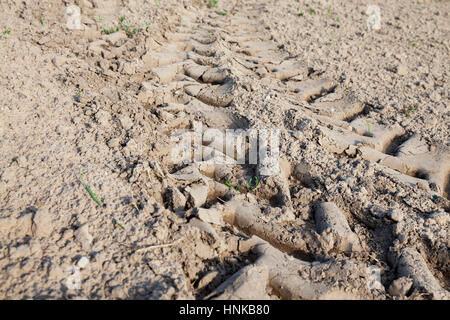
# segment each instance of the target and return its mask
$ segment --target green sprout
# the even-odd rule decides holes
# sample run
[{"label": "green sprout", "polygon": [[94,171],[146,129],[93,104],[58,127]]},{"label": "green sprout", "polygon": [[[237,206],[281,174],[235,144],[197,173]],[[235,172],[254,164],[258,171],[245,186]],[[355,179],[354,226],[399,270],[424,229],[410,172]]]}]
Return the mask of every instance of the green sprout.
[{"label": "green sprout", "polygon": [[6,39],[8,34],[11,32],[11,31],[7,29],[8,30],[3,31],[1,37],[0,35],[0,39]]},{"label": "green sprout", "polygon": [[[119,20],[119,26],[115,27],[108,28],[104,28],[101,32],[108,35],[120,31],[118,30],[122,30],[126,32],[127,36],[135,35],[136,34],[143,29],[139,28],[131,28],[130,25],[125,24],[124,22],[126,18],[125,16],[121,16],[118,20]],[[146,25],[148,26],[152,23],[147,22]],[[148,27],[145,29],[147,30]]]},{"label": "green sprout", "polygon": [[216,12],[218,15],[225,16],[227,15],[227,12],[223,11],[218,11]]},{"label": "green sprout", "polygon": [[98,20],[99,22],[103,21],[103,20],[102,16],[98,16]]},{"label": "green sprout", "polygon": [[416,105],[413,105],[410,110],[407,114],[407,117],[410,118],[411,117],[411,113],[415,111],[416,107]]},{"label": "green sprout", "polygon": [[314,8],[310,7],[309,6],[307,3],[306,5],[308,8],[309,13],[313,15],[316,15],[317,13]]},{"label": "green sprout", "polygon": [[[250,190],[254,189],[258,186],[259,182],[259,178],[256,176],[250,178],[247,185],[249,191]],[[254,180],[253,179],[254,177]],[[254,182],[254,185],[253,183]]]},{"label": "green sprout", "polygon": [[304,16],[304,12],[301,10],[300,9],[299,16]]},{"label": "green sprout", "polygon": [[40,20],[42,27],[45,27],[44,19],[43,18]]},{"label": "green sprout", "polygon": [[412,40],[411,42],[412,46],[417,47],[418,45],[418,44],[416,40]]},{"label": "green sprout", "polygon": [[334,42],[330,41],[331,42],[327,42],[327,45],[331,46],[334,45]]},{"label": "green sprout", "polygon": [[160,9],[161,8],[159,2],[155,0],[154,3],[156,7]]},{"label": "green sprout", "polygon": [[97,199],[97,198],[93,192],[88,185],[83,182],[82,178],[82,174],[80,172],[80,181],[93,200],[101,207],[105,206]]},{"label": "green sprout", "polygon": [[328,9],[328,14],[331,18],[332,14],[332,10],[331,5]]},{"label": "green sprout", "polygon": [[108,29],[106,28],[103,29],[102,32],[103,33],[107,35],[114,33],[119,31],[119,27],[112,27]]},{"label": "green sprout", "polygon": [[371,131],[370,126],[367,120],[366,119],[366,123],[368,130],[367,134],[369,137],[373,137],[374,136],[372,132]]},{"label": "green sprout", "polygon": [[208,5],[209,8],[213,8],[217,6],[218,2],[218,0],[210,0],[209,4]]},{"label": "green sprout", "polygon": [[340,21],[339,17],[336,17],[336,22],[339,22]]},{"label": "green sprout", "polygon": [[113,221],[112,219],[113,225],[117,225],[123,229],[124,230],[126,230],[125,226],[123,224],[120,220],[113,219]]},{"label": "green sprout", "polygon": [[238,185],[234,186],[228,181],[224,181],[226,182],[224,184],[230,189],[232,188],[236,190],[236,191],[240,191],[240,187],[242,187]]}]

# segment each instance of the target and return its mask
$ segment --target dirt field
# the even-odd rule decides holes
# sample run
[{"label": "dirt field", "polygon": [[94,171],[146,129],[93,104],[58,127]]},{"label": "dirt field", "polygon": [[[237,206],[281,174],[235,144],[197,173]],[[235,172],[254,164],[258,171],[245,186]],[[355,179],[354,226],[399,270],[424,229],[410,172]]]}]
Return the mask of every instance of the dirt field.
[{"label": "dirt field", "polygon": [[[450,225],[450,58],[450,1],[229,0],[128,0],[32,1],[0,0],[0,299],[450,299],[449,229]],[[221,134],[227,131],[251,145],[249,132],[269,132],[279,139],[279,154],[240,163],[238,153],[226,153]],[[189,141],[188,151],[202,155],[200,161],[173,156],[182,142]],[[377,13],[381,16],[380,28],[369,28]],[[366,11],[373,4],[380,10]]]}]

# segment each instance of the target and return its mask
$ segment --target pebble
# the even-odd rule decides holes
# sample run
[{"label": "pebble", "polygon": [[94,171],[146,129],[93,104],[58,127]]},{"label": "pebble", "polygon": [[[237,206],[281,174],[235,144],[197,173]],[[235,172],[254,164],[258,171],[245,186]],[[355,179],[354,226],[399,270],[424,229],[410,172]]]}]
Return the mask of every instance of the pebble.
[{"label": "pebble", "polygon": [[125,130],[129,130],[133,127],[133,123],[131,119],[127,116],[125,115],[121,115],[119,118],[119,120],[122,126]]},{"label": "pebble", "polygon": [[38,40],[38,44],[42,45],[49,42],[50,40],[51,42],[51,37],[49,36],[45,36],[43,37]]},{"label": "pebble", "polygon": [[52,234],[53,230],[52,215],[47,209],[41,208],[34,214],[33,221],[32,229],[34,236],[39,238],[44,237],[48,237]]},{"label": "pebble", "polygon": [[2,217],[4,218],[0,218],[0,235],[4,236],[5,237],[9,234],[16,225],[17,221],[18,220],[12,217]]},{"label": "pebble", "polygon": [[390,217],[393,221],[398,222],[402,221],[404,218],[403,212],[401,210],[397,209],[392,209],[390,213]]},{"label": "pebble", "polygon": [[389,288],[389,293],[393,296],[403,296],[407,294],[407,293],[411,288],[413,284],[413,280],[409,278],[403,277],[402,277],[393,281]]},{"label": "pebble", "polygon": [[108,147],[113,148],[118,147],[120,144],[120,139],[118,138],[113,138],[109,140],[108,141],[107,143]]},{"label": "pebble", "polygon": [[396,67],[396,73],[400,75],[407,75],[408,71],[407,67],[404,65],[401,64]]},{"label": "pebble", "polygon": [[431,99],[436,102],[440,102],[441,100],[441,95],[436,91],[434,91],[430,96]]},{"label": "pebble", "polygon": [[115,286],[111,291],[111,297],[114,299],[122,299],[126,298],[126,295],[124,291],[120,286]]},{"label": "pebble", "polygon": [[91,248],[93,237],[89,233],[88,224],[84,224],[76,230],[74,234],[76,238],[80,244],[83,249],[89,251]]},{"label": "pebble", "polygon": [[80,269],[84,269],[89,263],[89,259],[86,257],[84,256],[82,257],[78,260],[77,265]]},{"label": "pebble", "polygon": [[18,259],[27,257],[31,255],[31,251],[29,246],[24,244],[17,247],[13,247],[9,249],[9,255],[11,260],[16,260]]},{"label": "pebble", "polygon": [[193,207],[199,207],[203,205],[206,202],[208,193],[208,186],[201,184],[195,184],[185,188],[188,193],[190,202]]},{"label": "pebble", "polygon": [[168,201],[171,205],[172,206],[172,210],[175,212],[183,211],[186,203],[186,199],[184,195],[175,187],[170,187],[167,193]]},{"label": "pebble", "polygon": [[110,118],[110,114],[107,112],[103,110],[99,110],[95,115],[95,119],[97,122],[98,123],[103,126],[108,126]]},{"label": "pebble", "polygon": [[67,59],[61,56],[55,56],[57,57],[53,57],[52,60],[51,60],[54,65],[58,67],[61,66],[66,63]]},{"label": "pebble", "polygon": [[197,289],[201,289],[207,286],[212,282],[219,276],[219,272],[217,271],[212,271],[208,273],[198,282]]},{"label": "pebble", "polygon": [[125,32],[123,31],[118,31],[120,32],[115,32],[108,35],[105,35],[101,38],[111,45],[115,46],[120,43],[121,43],[121,40],[124,40],[128,38]]},{"label": "pebble", "polygon": [[208,209],[200,208],[195,209],[196,211],[197,209],[196,214],[200,220],[207,223],[211,223],[217,225],[223,225],[224,223],[221,213],[216,210],[212,208]]},{"label": "pebble", "polygon": [[121,73],[129,75],[133,75],[134,74],[136,70],[136,66],[132,63],[126,62],[128,63],[124,63],[123,66]]}]

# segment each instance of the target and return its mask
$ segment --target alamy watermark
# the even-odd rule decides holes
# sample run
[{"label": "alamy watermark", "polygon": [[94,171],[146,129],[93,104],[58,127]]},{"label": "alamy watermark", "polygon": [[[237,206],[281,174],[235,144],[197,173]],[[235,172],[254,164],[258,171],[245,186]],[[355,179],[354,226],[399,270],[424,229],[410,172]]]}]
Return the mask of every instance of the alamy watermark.
[{"label": "alamy watermark", "polygon": [[65,286],[70,290],[77,290],[81,289],[81,277],[80,268],[77,266],[72,266],[68,268],[67,268],[66,272],[68,275],[65,282]]},{"label": "alamy watermark", "polygon": [[366,14],[366,15],[370,16],[368,17],[366,22],[369,30],[377,30],[381,29],[381,11],[378,5],[370,5],[367,7]]},{"label": "alamy watermark", "polygon": [[67,28],[71,30],[78,30],[82,29],[81,24],[81,11],[79,7],[75,5],[71,5],[66,8],[65,15]]},{"label": "alamy watermark", "polygon": [[179,130],[172,135],[171,140],[177,144],[172,150],[171,154],[172,162],[178,164],[183,163],[208,161],[217,164],[253,164],[258,165],[260,174],[267,176],[274,175],[279,172],[279,129],[231,129],[221,130],[208,128],[204,129],[201,122],[194,122],[193,130]]},{"label": "alamy watermark", "polygon": [[384,288],[381,282],[381,270],[378,266],[374,265],[370,265],[372,266],[367,267],[366,272],[369,276],[367,280],[367,285],[369,289],[374,290],[383,290]]}]

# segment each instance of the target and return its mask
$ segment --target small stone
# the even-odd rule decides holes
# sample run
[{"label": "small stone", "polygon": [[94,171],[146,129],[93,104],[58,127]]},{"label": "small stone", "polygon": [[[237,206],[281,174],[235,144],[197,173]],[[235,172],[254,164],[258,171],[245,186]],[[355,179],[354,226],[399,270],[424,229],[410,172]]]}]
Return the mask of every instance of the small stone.
[{"label": "small stone", "polygon": [[183,211],[185,207],[186,201],[186,199],[184,195],[175,187],[168,188],[168,190],[166,194],[166,197],[168,204],[174,212],[176,212]]},{"label": "small stone", "polygon": [[53,57],[52,60],[51,60],[54,65],[58,67],[61,66],[66,63],[67,59],[65,57],[59,56],[55,56],[57,57]]},{"label": "small stone", "polygon": [[114,299],[124,299],[126,296],[124,290],[119,286],[115,286],[111,291],[111,297]]},{"label": "small stone", "polygon": [[294,168],[293,173],[294,177],[298,180],[306,187],[311,187],[314,183],[313,178],[311,174],[311,168],[308,164],[304,163],[298,163]]},{"label": "small stone", "polygon": [[125,115],[121,115],[119,118],[119,120],[122,126],[125,130],[129,130],[133,127],[133,123],[131,119],[127,116]]},{"label": "small stone", "polygon": [[393,281],[389,288],[389,293],[393,296],[405,296],[411,288],[413,284],[413,280],[404,276]]},{"label": "small stone", "polygon": [[122,43],[122,40],[124,40],[128,38],[125,32],[123,31],[118,31],[120,32],[116,32],[106,35],[105,35],[101,38],[111,45],[116,46]]},{"label": "small stone", "polygon": [[24,244],[17,247],[10,248],[9,253],[10,258],[11,260],[15,260],[27,257],[31,255],[30,247],[27,245]]},{"label": "small stone", "polygon": [[217,271],[212,271],[208,273],[198,282],[197,289],[201,289],[204,288],[210,284],[219,276],[219,272]]},{"label": "small stone", "polygon": [[431,100],[433,100],[435,102],[440,102],[441,100],[441,95],[436,91],[434,91],[430,96]]},{"label": "small stone", "polygon": [[211,259],[213,258],[215,254],[212,248],[208,245],[207,245],[200,241],[201,242],[196,243],[195,248],[195,252],[197,256],[203,259]]},{"label": "small stone", "polygon": [[393,221],[398,222],[402,221],[404,218],[403,212],[400,210],[395,208],[393,209],[392,209],[390,213],[390,217]]},{"label": "small stone", "polygon": [[17,156],[16,162],[17,162],[19,167],[24,168],[26,168],[28,163],[27,158],[24,156],[19,156],[18,158]]},{"label": "small stone", "polygon": [[396,73],[400,75],[406,75],[408,72],[408,70],[406,66],[401,64],[396,67]]},{"label": "small stone", "polygon": [[208,223],[196,218],[192,218],[189,222],[188,224],[191,226],[198,228],[201,231],[207,232],[208,233],[214,237],[216,239],[220,238],[219,237],[217,233],[213,227]]},{"label": "small stone", "polygon": [[75,232],[74,234],[77,240],[80,244],[83,249],[87,251],[89,251],[91,248],[93,238],[89,233],[88,224],[84,224],[78,228]]},{"label": "small stone", "polygon": [[53,230],[52,215],[47,209],[41,208],[34,214],[33,221],[32,229],[34,236],[39,238],[42,237],[48,237],[52,234]]},{"label": "small stone", "polygon": [[16,225],[18,220],[12,217],[3,217],[1,218],[0,219],[0,235],[4,236],[5,237],[11,232]]},{"label": "small stone", "polygon": [[199,207],[203,205],[206,202],[208,194],[208,186],[201,184],[195,184],[186,188],[187,193],[188,191],[189,200],[190,204],[194,207]]},{"label": "small stone", "polygon": [[219,225],[223,225],[224,223],[222,216],[218,211],[212,208],[208,209],[200,208],[196,208],[196,214],[199,219],[204,222]]},{"label": "small stone", "polygon": [[49,36],[45,36],[43,37],[38,40],[38,44],[42,45],[49,42],[50,40],[51,42],[51,37]]},{"label": "small stone", "polygon": [[78,260],[77,265],[80,269],[84,269],[89,263],[89,259],[86,257],[84,256],[82,257]]},{"label": "small stone", "polygon": [[99,110],[95,115],[95,119],[97,122],[98,123],[103,126],[107,126],[109,125],[109,121],[111,117],[109,113],[103,110]]},{"label": "small stone", "polygon": [[123,64],[123,67],[121,73],[128,75],[132,75],[134,74],[136,70],[136,66],[133,63],[127,62]]},{"label": "small stone", "polygon": [[118,138],[113,138],[109,140],[108,141],[107,143],[108,147],[113,148],[119,147],[120,143],[120,139]]}]

